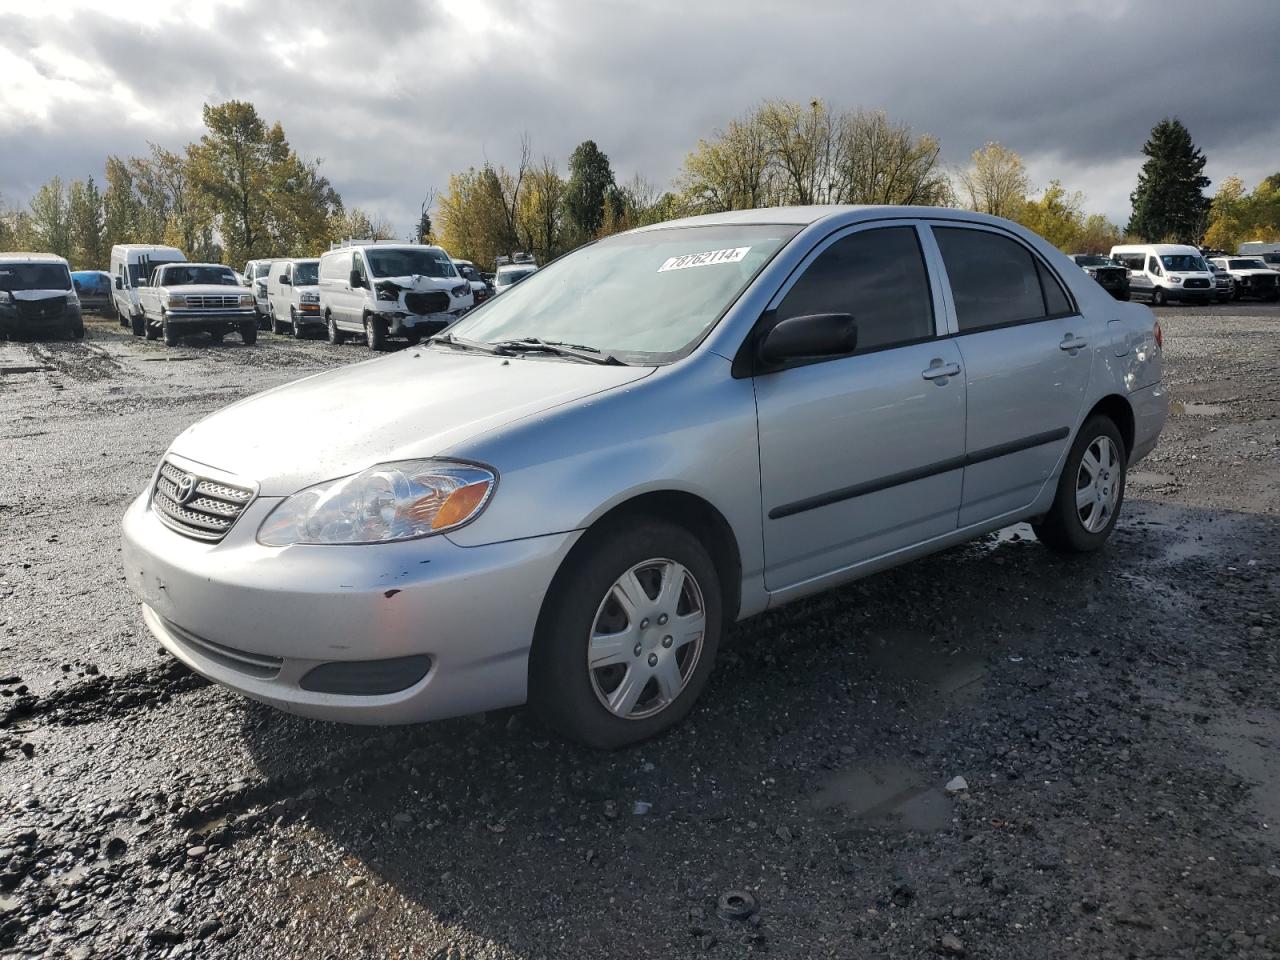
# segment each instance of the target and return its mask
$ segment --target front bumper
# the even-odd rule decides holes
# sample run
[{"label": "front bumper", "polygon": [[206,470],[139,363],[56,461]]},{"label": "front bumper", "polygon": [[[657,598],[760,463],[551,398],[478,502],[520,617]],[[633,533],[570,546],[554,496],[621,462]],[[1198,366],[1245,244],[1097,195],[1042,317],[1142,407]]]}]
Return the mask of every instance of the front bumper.
[{"label": "front bumper", "polygon": [[324,326],[326,322],[320,310],[319,303],[295,306],[292,313],[293,322],[306,326]]},{"label": "front bumper", "polygon": [[217,329],[226,328],[237,329],[242,322],[254,322],[256,316],[254,308],[245,308],[241,310],[229,311],[225,310],[209,311],[190,309],[168,309],[164,315],[172,325],[186,328],[210,328]]},{"label": "front bumper", "polygon": [[[150,508],[146,492],[131,505],[123,521],[123,552],[126,580],[143,604],[144,621],[162,646],[197,673],[252,698],[288,712],[319,719],[368,724],[411,723],[518,705],[526,699],[528,653],[546,589],[578,534],[572,532],[476,547],[460,547],[443,536],[392,544],[266,548],[255,542],[257,528],[280,499],[259,498],[251,503],[223,541],[214,545],[192,540],[165,527]],[[386,660],[417,655],[430,657],[430,672],[405,689],[366,696],[303,689],[302,678],[320,664]],[[278,668],[262,668],[278,659]]]},{"label": "front bumper", "polygon": [[440,332],[452,324],[464,310],[454,312],[439,314],[420,315],[398,311],[383,314],[387,317],[389,333],[394,336],[403,336],[414,333],[424,336],[431,336]]},{"label": "front bumper", "polygon": [[83,326],[83,318],[80,310],[72,307],[42,315],[24,312],[16,307],[7,304],[0,306],[0,333],[27,336],[54,335],[77,329]]},{"label": "front bumper", "polygon": [[1214,287],[1204,288],[1195,288],[1189,289],[1178,286],[1171,286],[1165,289],[1169,300],[1184,302],[1206,303],[1217,295]]}]

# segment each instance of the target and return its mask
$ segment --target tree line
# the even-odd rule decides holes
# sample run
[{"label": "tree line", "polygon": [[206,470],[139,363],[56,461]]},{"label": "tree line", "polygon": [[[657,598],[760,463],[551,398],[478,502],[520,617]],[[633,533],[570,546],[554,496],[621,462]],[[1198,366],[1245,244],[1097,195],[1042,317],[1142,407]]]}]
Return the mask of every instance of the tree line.
[{"label": "tree line", "polygon": [[[1058,180],[1036,189],[1019,154],[994,141],[974,151],[966,167],[954,172],[943,167],[939,141],[880,111],[840,108],[823,101],[766,100],[695,144],[670,187],[663,190],[639,175],[620,183],[607,156],[592,139],[581,142],[563,164],[550,154],[536,157],[526,134],[514,167],[487,163],[450,175],[444,192],[428,191],[411,239],[441,242],[453,255],[489,268],[500,255],[527,250],[544,262],[598,237],[680,216],[777,205],[843,203],[957,206],[1016,220],[1068,252],[1104,252],[1122,240],[1201,243],[1232,250],[1244,239],[1280,240],[1280,172],[1247,192],[1238,178],[1227,178],[1212,199],[1205,197],[1204,156],[1176,118],[1158,122],[1143,148],[1145,158],[1125,229],[1086,209],[1084,194],[1067,191]],[[250,102],[231,101],[203,107],[204,135],[176,153],[153,143],[143,157],[107,157],[102,185],[91,176],[68,184],[55,177],[41,187],[24,210],[0,207],[0,248],[58,252],[79,268],[103,267],[115,242],[164,243],[180,247],[190,258],[239,264],[250,258],[318,254],[337,238],[393,239],[396,234],[387,218],[346,206],[315,160],[304,159],[290,146],[280,123],[268,124]]]}]

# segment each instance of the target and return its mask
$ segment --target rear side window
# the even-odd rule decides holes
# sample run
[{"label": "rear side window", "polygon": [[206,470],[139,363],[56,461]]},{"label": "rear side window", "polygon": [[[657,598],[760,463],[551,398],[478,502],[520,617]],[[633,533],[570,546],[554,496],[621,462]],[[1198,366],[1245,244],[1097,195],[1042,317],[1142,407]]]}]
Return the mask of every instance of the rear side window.
[{"label": "rear side window", "polygon": [[320,266],[320,276],[324,279],[345,281],[349,274],[351,257],[350,253],[340,253],[330,256],[326,256],[322,258]]},{"label": "rear side window", "polygon": [[1070,300],[1060,282],[1040,260],[1036,258],[1036,264],[1045,299],[1047,316],[1060,316],[1072,314],[1073,310]]},{"label": "rear side window", "polygon": [[862,231],[837,240],[812,262],[782,301],[777,311],[777,319],[820,313],[847,313],[853,316],[858,329],[857,353],[925,340],[936,335],[933,308],[926,269],[915,228],[903,226]]},{"label": "rear side window", "polygon": [[[954,298],[960,332],[965,333],[1035,320],[1071,312],[1070,300],[1056,280],[1027,248],[1011,239],[988,231],[960,228],[934,227],[933,231],[940,248]],[[1051,283],[1052,303],[1046,301],[1046,284],[1042,284],[1041,275]]]}]

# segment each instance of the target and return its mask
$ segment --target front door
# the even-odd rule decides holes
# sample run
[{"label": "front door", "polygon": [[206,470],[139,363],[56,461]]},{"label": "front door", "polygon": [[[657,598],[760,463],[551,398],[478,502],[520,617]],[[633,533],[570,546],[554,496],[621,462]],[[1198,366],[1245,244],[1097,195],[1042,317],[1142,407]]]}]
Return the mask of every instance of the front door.
[{"label": "front door", "polygon": [[984,228],[934,224],[933,230],[947,275],[958,331],[956,343],[962,355],[967,379],[967,420],[963,500],[958,521],[961,527],[991,520],[1028,507],[1043,488],[1069,445],[1089,381],[1095,348],[1110,346],[1110,337],[1101,329],[1088,325],[1051,269],[1019,239]]},{"label": "front door", "polygon": [[940,289],[930,280],[917,227],[908,221],[853,229],[823,241],[775,300],[777,319],[820,313],[851,313],[858,328],[857,350],[851,355],[758,375],[755,380],[759,435],[766,585],[771,592],[786,589],[954,530],[960,503],[965,420],[965,387],[960,354],[952,340],[943,339],[935,309]]}]

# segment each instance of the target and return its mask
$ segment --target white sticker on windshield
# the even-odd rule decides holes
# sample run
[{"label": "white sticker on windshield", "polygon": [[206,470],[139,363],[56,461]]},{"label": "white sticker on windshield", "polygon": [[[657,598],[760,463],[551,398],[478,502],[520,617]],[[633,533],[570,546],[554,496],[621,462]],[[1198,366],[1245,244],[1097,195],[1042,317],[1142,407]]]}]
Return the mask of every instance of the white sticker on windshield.
[{"label": "white sticker on windshield", "polygon": [[662,272],[715,264],[740,262],[744,259],[751,248],[750,246],[709,251],[669,258],[663,264],[657,272]]}]

